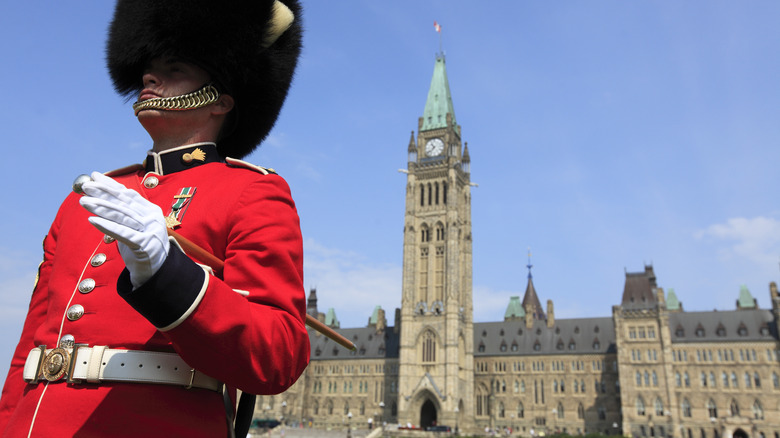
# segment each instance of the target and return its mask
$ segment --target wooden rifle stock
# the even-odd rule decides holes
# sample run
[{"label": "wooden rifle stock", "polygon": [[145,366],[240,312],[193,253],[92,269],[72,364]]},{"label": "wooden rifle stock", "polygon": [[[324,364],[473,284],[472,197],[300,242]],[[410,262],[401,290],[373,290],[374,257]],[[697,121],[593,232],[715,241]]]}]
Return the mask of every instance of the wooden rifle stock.
[{"label": "wooden rifle stock", "polygon": [[[224,262],[201,247],[172,230],[168,229],[168,235],[174,238],[188,254],[197,259],[204,264],[212,268],[217,275],[221,275],[224,267]],[[352,342],[310,315],[306,313],[306,324],[341,345],[350,350],[355,350],[356,348]]]}]

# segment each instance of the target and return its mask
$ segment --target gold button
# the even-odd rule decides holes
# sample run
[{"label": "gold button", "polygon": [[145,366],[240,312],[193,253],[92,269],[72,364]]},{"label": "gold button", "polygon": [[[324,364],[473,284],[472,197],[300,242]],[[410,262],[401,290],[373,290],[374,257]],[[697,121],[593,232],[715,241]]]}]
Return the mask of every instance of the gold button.
[{"label": "gold button", "polygon": [[108,235],[104,235],[103,239],[104,243],[109,244],[113,243],[115,240],[114,238]]},{"label": "gold button", "polygon": [[188,153],[186,153],[182,155],[182,159],[183,163],[188,164],[192,162],[193,161],[193,157],[192,154]]},{"label": "gold button", "polygon": [[94,256],[93,257],[90,262],[91,266],[96,267],[97,267],[101,265],[105,262],[107,258],[106,254],[103,253],[99,253]]},{"label": "gold button", "polygon": [[159,179],[158,178],[154,176],[150,176],[144,180],[144,186],[149,189],[155,188],[159,183]]},{"label": "gold button", "polygon": [[83,316],[85,311],[83,305],[76,304],[67,309],[66,315],[69,321],[75,321],[79,319]]},{"label": "gold button", "polygon": [[85,294],[92,292],[94,290],[96,283],[94,279],[88,278],[81,281],[78,286],[78,289],[80,293]]}]

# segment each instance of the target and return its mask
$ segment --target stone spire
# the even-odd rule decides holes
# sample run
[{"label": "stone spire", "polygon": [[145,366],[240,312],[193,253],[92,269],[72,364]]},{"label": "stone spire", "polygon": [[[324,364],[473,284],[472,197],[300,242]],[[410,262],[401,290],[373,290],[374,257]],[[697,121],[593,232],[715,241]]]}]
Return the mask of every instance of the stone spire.
[{"label": "stone spire", "polygon": [[539,320],[545,320],[546,318],[539,299],[533,284],[531,270],[532,266],[530,258],[531,254],[529,248],[528,259],[528,283],[522,303],[522,307],[525,309],[529,309],[529,304],[533,309],[533,318]]}]

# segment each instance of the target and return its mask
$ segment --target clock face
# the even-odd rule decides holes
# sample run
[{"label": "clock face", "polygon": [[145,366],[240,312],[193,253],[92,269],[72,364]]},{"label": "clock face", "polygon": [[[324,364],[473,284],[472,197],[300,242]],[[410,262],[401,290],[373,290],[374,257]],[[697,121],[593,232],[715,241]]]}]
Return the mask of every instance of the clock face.
[{"label": "clock face", "polygon": [[444,145],[443,141],[439,138],[435,138],[430,140],[426,143],[425,150],[427,156],[437,156],[441,154],[444,149]]}]

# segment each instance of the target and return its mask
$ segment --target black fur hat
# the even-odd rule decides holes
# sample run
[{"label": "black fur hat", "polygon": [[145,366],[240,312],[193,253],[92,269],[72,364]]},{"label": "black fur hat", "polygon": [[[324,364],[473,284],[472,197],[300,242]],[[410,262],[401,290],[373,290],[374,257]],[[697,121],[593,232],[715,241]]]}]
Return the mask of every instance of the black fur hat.
[{"label": "black fur hat", "polygon": [[118,0],[110,28],[106,51],[107,64],[116,92],[131,98],[143,88],[142,77],[144,69],[152,58],[164,55],[172,55],[199,65],[210,73],[220,91],[231,95],[235,101],[233,129],[221,138],[218,145],[220,155],[241,158],[253,151],[267,135],[275,123],[290,86],[301,48],[301,8],[297,0],[282,0],[294,17],[291,25],[280,35],[272,29],[278,23],[274,20],[275,0]]}]

